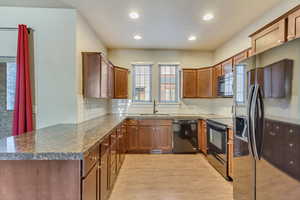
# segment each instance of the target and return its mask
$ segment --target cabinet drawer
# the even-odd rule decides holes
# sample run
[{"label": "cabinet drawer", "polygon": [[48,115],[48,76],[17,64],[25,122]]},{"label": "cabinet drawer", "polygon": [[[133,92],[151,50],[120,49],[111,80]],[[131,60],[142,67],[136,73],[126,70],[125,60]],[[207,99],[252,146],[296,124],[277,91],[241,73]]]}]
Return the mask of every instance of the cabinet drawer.
[{"label": "cabinet drawer", "polygon": [[144,126],[171,126],[172,124],[172,120],[139,120],[139,125]]},{"label": "cabinet drawer", "polygon": [[136,121],[138,120],[128,119],[126,123],[126,124],[130,126],[133,125],[133,126],[138,124],[138,121]]},{"label": "cabinet drawer", "polygon": [[97,143],[97,145],[93,147],[85,154],[83,164],[84,172],[83,176],[85,177],[97,162],[99,159],[100,147]]}]

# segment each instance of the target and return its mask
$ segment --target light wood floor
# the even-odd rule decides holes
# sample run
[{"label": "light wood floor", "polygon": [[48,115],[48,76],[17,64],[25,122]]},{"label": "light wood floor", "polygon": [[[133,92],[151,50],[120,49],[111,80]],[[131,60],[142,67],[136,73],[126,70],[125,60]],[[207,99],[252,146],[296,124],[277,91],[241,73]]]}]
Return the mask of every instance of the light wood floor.
[{"label": "light wood floor", "polygon": [[109,200],[233,200],[232,183],[228,182],[217,172],[210,165],[201,154],[193,155],[175,155],[127,155]]}]

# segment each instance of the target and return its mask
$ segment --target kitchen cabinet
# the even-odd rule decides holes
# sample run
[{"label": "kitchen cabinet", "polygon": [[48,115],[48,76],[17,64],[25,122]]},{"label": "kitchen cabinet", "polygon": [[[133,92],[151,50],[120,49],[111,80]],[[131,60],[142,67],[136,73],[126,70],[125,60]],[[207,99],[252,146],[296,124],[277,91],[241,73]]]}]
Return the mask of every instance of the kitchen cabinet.
[{"label": "kitchen cabinet", "polygon": [[278,46],[282,44],[286,41],[286,19],[284,18],[278,21],[266,26],[254,33],[255,34],[250,35],[252,42],[252,52],[253,54],[257,54],[271,48]]},{"label": "kitchen cabinet", "polygon": [[128,152],[137,152],[139,149],[139,133],[137,124],[134,125],[130,124],[130,120],[127,125],[128,148]]},{"label": "kitchen cabinet", "polygon": [[213,68],[211,67],[207,68],[205,68],[199,69],[197,71],[197,97],[204,98],[213,97]]},{"label": "kitchen cabinet", "polygon": [[82,54],[83,78],[83,96],[87,98],[101,98],[100,89],[101,91],[100,85],[101,87],[101,75],[100,77],[101,71],[101,55],[100,53],[88,52],[83,52]]},{"label": "kitchen cabinet", "polygon": [[127,99],[128,97],[128,70],[124,68],[119,67],[115,67],[114,70],[114,89],[115,95],[114,93],[114,98],[119,99]]},{"label": "kitchen cabinet", "polygon": [[247,57],[248,59],[249,50],[246,50],[238,54],[233,57],[233,64],[234,66],[238,64],[242,61],[246,59]]},{"label": "kitchen cabinet", "polygon": [[97,197],[97,191],[98,193],[97,186],[97,171],[98,167],[96,166],[94,166],[89,174],[83,179],[82,184],[82,196],[83,200],[98,200]]},{"label": "kitchen cabinet", "polygon": [[108,76],[108,63],[104,57],[102,55],[101,60],[101,98],[108,98],[108,81],[109,83]]},{"label": "kitchen cabinet", "polygon": [[102,142],[101,147],[101,155],[99,172],[99,176],[98,181],[99,179],[98,186],[100,192],[100,196],[99,194],[100,199],[98,200],[104,200],[108,199],[109,191],[109,181],[108,183],[109,177],[109,155],[110,151],[109,146],[109,137],[105,137],[107,138]]},{"label": "kitchen cabinet", "polygon": [[250,87],[250,86],[254,84],[259,84],[263,89],[264,85],[264,69],[262,68],[254,68],[256,69],[252,69],[249,71],[247,73],[248,81],[247,79],[248,85],[248,91]]},{"label": "kitchen cabinet", "polygon": [[289,96],[291,92],[292,77],[293,61],[291,60],[285,59],[278,62],[269,65],[265,67],[264,68],[264,97],[267,98],[282,98],[289,97]]},{"label": "kitchen cabinet", "polygon": [[108,88],[107,86],[108,90],[108,98],[112,98],[110,99],[114,98],[114,88],[115,90],[114,85],[115,82],[114,77],[114,66],[112,65],[113,64],[109,62],[108,69]]},{"label": "kitchen cabinet", "polygon": [[218,80],[221,75],[222,77],[223,72],[222,67],[222,65],[220,64],[213,67],[213,75],[214,73],[213,78],[213,96],[216,97],[218,96]]},{"label": "kitchen cabinet", "polygon": [[197,69],[183,69],[183,76],[182,74],[183,80],[183,98],[197,98]]},{"label": "kitchen cabinet", "polygon": [[296,10],[290,14],[289,13],[288,20],[288,31],[287,38],[289,41],[300,37],[300,9],[298,9]]},{"label": "kitchen cabinet", "polygon": [[207,128],[206,121],[204,120],[199,120],[198,123],[198,143],[200,151],[205,155],[207,155]]},{"label": "kitchen cabinet", "polygon": [[153,146],[153,139],[155,132],[155,127],[149,126],[140,126],[139,129],[139,151],[144,152],[150,152],[152,150]]},{"label": "kitchen cabinet", "polygon": [[[128,146],[128,152],[133,153],[151,153],[152,151],[166,153],[172,151],[172,120],[139,120],[135,122],[133,120],[127,124],[127,130],[129,148]],[[129,125],[130,123],[135,125]]]},{"label": "kitchen cabinet", "polygon": [[233,136],[233,131],[230,127],[230,129],[228,129],[228,133],[226,134],[228,134],[227,138],[228,140],[227,144],[228,154],[227,153],[228,159],[228,176],[232,178],[233,178],[233,157],[234,152],[232,151],[234,151],[233,147],[234,149]]}]

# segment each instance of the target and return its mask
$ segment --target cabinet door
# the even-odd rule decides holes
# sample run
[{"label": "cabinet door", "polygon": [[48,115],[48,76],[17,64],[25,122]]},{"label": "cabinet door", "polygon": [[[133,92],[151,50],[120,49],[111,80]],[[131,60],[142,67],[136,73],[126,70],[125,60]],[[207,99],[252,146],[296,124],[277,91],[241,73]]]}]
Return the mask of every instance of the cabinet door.
[{"label": "cabinet door", "polygon": [[109,64],[108,69],[108,97],[110,98],[114,98],[114,66],[111,64]]},{"label": "cabinet door", "polygon": [[285,42],[286,32],[286,22],[284,18],[276,23],[252,35],[251,34],[252,44],[252,53],[255,54],[259,53],[274,47],[280,45]]},{"label": "cabinet door", "polygon": [[234,56],[233,60],[233,64],[234,66],[238,64],[242,61],[248,57],[248,51],[250,50],[247,50],[243,51],[244,52],[237,54],[239,55]]},{"label": "cabinet door", "polygon": [[129,152],[133,152],[139,150],[138,137],[139,136],[138,133],[138,127],[136,126],[128,126],[127,128],[128,144],[128,150]]},{"label": "cabinet door", "polygon": [[212,97],[213,95],[213,68],[204,68],[206,69],[201,69],[197,70],[197,96],[203,98],[208,97]]},{"label": "cabinet door", "polygon": [[272,96],[272,72],[271,67],[265,67],[264,70],[264,97],[267,98],[271,98]]},{"label": "cabinet door", "polygon": [[99,175],[100,182],[99,186],[101,199],[98,200],[106,200],[108,198],[109,190],[109,183],[108,185],[109,176],[108,178],[109,172],[108,174],[109,170],[108,166],[109,162],[108,155],[109,155],[109,151],[106,151],[106,152],[102,154],[101,159],[101,164],[100,177]]},{"label": "cabinet door", "polygon": [[123,68],[115,67],[114,71],[115,81],[115,98],[120,99],[127,99],[128,97],[128,70]]},{"label": "cabinet door", "polygon": [[150,152],[152,150],[153,144],[153,136],[155,132],[155,127],[149,126],[140,126],[139,129],[139,149],[144,152]]},{"label": "cabinet door", "polygon": [[101,77],[100,79],[101,73],[101,58],[99,53],[92,53],[84,52],[83,54],[82,52],[83,64],[83,93],[84,97],[96,98],[100,98],[101,96],[100,92],[101,88],[100,89]]},{"label": "cabinet door", "polygon": [[184,69],[183,72],[183,98],[196,98],[197,96],[197,70],[189,69]]},{"label": "cabinet door", "polygon": [[289,15],[288,20],[288,34],[287,38],[289,41],[300,37],[300,9],[298,10],[293,13]]},{"label": "cabinet door", "polygon": [[108,65],[104,57],[102,55],[101,62],[101,97],[104,98],[108,98]]},{"label": "cabinet door", "polygon": [[204,154],[205,155],[207,155],[207,128],[205,120],[202,120],[201,123],[201,142],[200,140],[201,144],[200,149]]},{"label": "cabinet door", "polygon": [[159,126],[155,128],[155,131],[153,135],[153,149],[162,150],[162,152],[166,152],[165,153],[173,151],[172,150],[172,136],[171,131],[172,133],[171,126]]},{"label": "cabinet door", "polygon": [[233,59],[230,59],[226,61],[221,64],[222,68],[222,75],[224,75],[228,73],[232,73],[233,69]]},{"label": "cabinet door", "polygon": [[97,173],[98,167],[96,166],[94,166],[92,170],[90,172],[85,178],[82,182],[82,200],[98,200],[97,197]]}]

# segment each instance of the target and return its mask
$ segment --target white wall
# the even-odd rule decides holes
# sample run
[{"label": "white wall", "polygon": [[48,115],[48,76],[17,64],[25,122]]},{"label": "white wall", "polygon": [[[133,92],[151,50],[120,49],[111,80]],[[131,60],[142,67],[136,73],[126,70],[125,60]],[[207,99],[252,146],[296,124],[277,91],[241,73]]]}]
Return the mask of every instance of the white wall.
[{"label": "white wall", "polygon": [[103,52],[106,56],[107,50],[104,44],[99,39],[94,31],[88,24],[84,18],[77,13],[76,30],[76,59],[77,65],[76,63],[77,69],[77,90],[78,118],[78,122],[82,122],[108,113],[110,108],[108,108],[109,104],[108,100],[102,99],[104,100],[94,99],[84,99],[82,93],[82,59],[81,52]]},{"label": "white wall", "polygon": [[[16,27],[20,24],[25,24],[34,29],[34,51],[36,100],[36,108],[37,128],[40,128],[60,123],[77,123],[76,78],[75,58],[76,40],[75,30],[76,26],[76,11],[72,9],[58,9],[36,8],[4,7],[0,7],[0,27]],[[16,32],[12,31],[8,32],[0,31],[0,39],[8,38],[9,43],[4,43],[1,39],[0,44],[0,56],[16,56]]]},{"label": "white wall", "polygon": [[214,63],[217,63],[230,57],[250,47],[251,47],[251,41],[249,37],[248,36],[256,31],[260,28],[269,23],[275,19],[296,6],[300,4],[300,0],[285,0],[266,13],[258,19],[257,19],[251,24],[245,27],[242,31],[238,33],[231,39],[221,46],[215,50],[214,55]]}]

